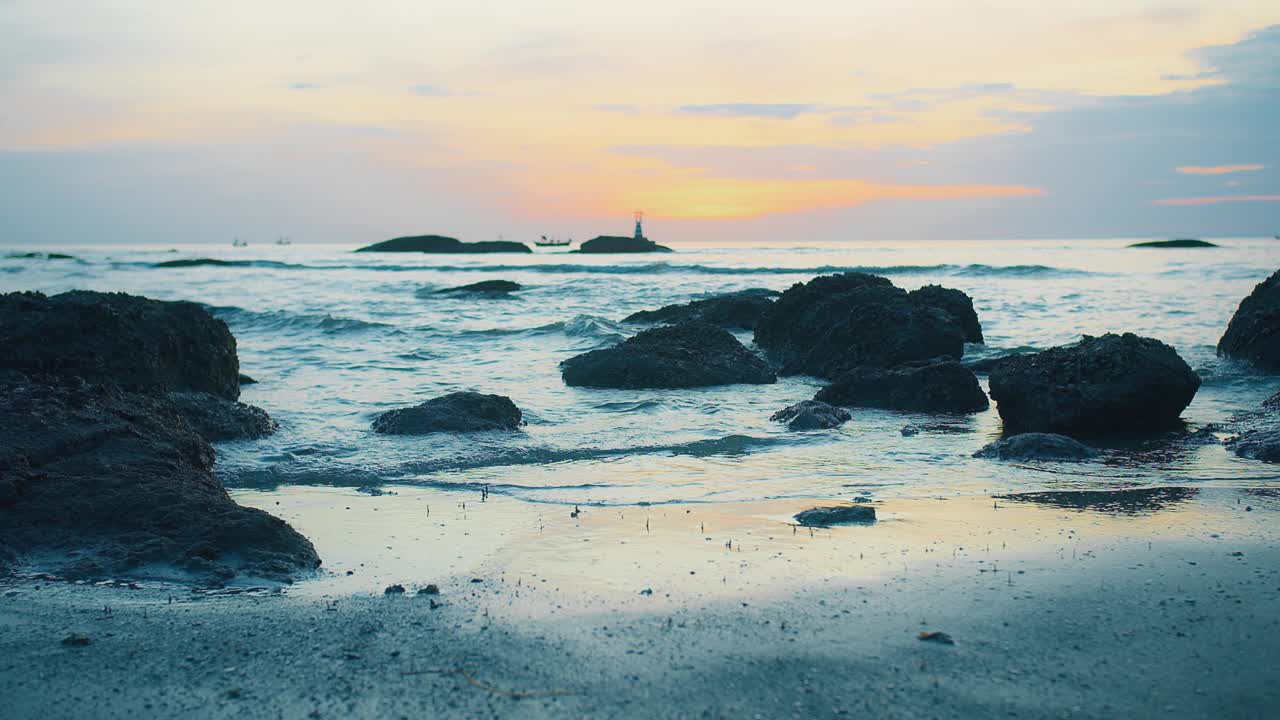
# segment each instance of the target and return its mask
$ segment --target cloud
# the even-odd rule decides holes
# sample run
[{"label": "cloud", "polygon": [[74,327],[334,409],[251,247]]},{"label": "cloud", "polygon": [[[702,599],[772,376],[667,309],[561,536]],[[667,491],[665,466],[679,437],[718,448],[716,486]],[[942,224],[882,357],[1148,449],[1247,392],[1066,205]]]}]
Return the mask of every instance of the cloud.
[{"label": "cloud", "polygon": [[308,82],[293,82],[288,85],[288,89],[298,91],[304,90],[317,89],[321,87],[319,84]]},{"label": "cloud", "polygon": [[1167,198],[1155,200],[1152,204],[1164,206],[1192,206],[1211,205],[1227,203],[1280,202],[1280,194],[1272,195],[1245,195]]},{"label": "cloud", "polygon": [[[1280,192],[1280,139],[1273,119],[1280,116],[1280,93],[1265,83],[1280,77],[1280,25],[1251,34],[1235,45],[1206,48],[1189,53],[1223,78],[1221,83],[1155,95],[1133,96],[1046,96],[1067,101],[1039,110],[987,111],[1017,122],[1017,130],[924,147],[785,145],[763,147],[661,145],[616,147],[614,152],[658,160],[674,167],[705,167],[705,175],[778,180],[866,178],[885,185],[955,185],[1042,188],[1044,196],[1028,198],[974,197],[929,206],[928,212],[911,202],[870,202],[853,209],[835,209],[823,215],[826,228],[840,227],[840,237],[1064,237],[1269,235],[1274,232],[1276,192]],[[1205,175],[1169,172],[1181,158],[1208,161],[1184,166],[1214,168],[1213,160],[1247,158],[1261,169],[1247,171],[1250,193],[1206,199]],[[954,89],[922,88],[880,96],[883,103],[914,94],[926,98],[972,96],[981,90],[1004,93],[1003,97],[1036,97],[1036,92],[991,83]],[[788,168],[806,167],[803,178]]]},{"label": "cloud", "polygon": [[626,114],[636,114],[640,111],[636,106],[627,104],[613,104],[606,103],[593,105],[591,109],[604,112],[610,112]]},{"label": "cloud", "polygon": [[1266,166],[1259,164],[1237,164],[1233,165],[1205,166],[1179,166],[1175,168],[1177,173],[1188,175],[1219,175],[1251,171],[1258,171],[1263,170]]},{"label": "cloud", "polygon": [[418,96],[425,97],[446,97],[454,94],[448,89],[437,85],[427,84],[418,84],[409,87],[410,92]]},{"label": "cloud", "polygon": [[723,103],[719,104],[708,104],[686,105],[677,108],[677,112],[685,114],[727,117],[747,117],[781,119],[792,119],[800,115],[827,112],[818,105],[805,103],[792,104],[780,103]]}]

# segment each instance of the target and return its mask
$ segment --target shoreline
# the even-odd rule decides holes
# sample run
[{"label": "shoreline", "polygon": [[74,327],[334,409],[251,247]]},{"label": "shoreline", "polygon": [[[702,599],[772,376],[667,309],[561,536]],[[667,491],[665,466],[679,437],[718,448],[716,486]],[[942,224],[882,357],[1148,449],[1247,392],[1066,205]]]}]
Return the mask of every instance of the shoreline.
[{"label": "shoreline", "polygon": [[[538,530],[515,525],[486,548],[466,533],[511,510],[497,503],[446,514],[444,497],[432,513],[451,543],[423,533],[423,547],[449,548],[450,557],[417,558],[417,574],[366,556],[368,570],[348,577],[339,533],[315,538],[333,575],[281,590],[198,592],[187,586],[142,581],[137,589],[11,578],[0,586],[0,694],[9,699],[12,717],[121,717],[143,713],[182,717],[414,717],[430,711],[469,717],[996,717],[1263,717],[1278,699],[1280,647],[1268,642],[1280,625],[1280,493],[1210,487],[1110,512],[986,497],[893,500],[876,503],[881,519],[875,525],[795,532],[780,519],[803,500],[720,508],[697,521],[726,522],[699,534],[694,513],[660,516],[658,508],[586,509],[575,519],[563,507]],[[406,594],[382,596],[386,575],[399,574]],[[945,631],[954,646],[918,640],[920,631]],[[92,638],[84,648],[60,644],[72,632]],[[427,582],[439,584],[440,595],[415,595]],[[631,512],[651,510],[648,533]],[[396,551],[407,556],[417,548],[407,541]]]}]

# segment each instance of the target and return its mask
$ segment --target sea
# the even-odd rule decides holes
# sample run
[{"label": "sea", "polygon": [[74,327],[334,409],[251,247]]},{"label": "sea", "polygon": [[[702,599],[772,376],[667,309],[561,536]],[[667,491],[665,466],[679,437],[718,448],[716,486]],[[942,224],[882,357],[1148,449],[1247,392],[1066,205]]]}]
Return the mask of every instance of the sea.
[{"label": "sea", "polygon": [[[782,377],[775,385],[740,385],[678,390],[621,390],[566,387],[557,366],[570,356],[614,344],[645,328],[622,320],[636,311],[749,288],[784,289],[817,276],[854,270],[882,275],[906,290],[935,282],[972,296],[987,342],[965,347],[965,361],[1048,348],[1106,332],[1132,332],[1169,342],[1204,380],[1184,419],[1192,431],[1231,418],[1280,390],[1280,379],[1216,357],[1215,346],[1240,300],[1280,265],[1280,240],[1223,238],[1214,249],[1131,249],[1131,239],[677,245],[672,254],[584,255],[540,247],[534,254],[451,255],[352,253],[355,245],[79,247],[0,247],[0,290],[53,293],[84,288],[200,303],[226,322],[237,339],[242,371],[259,381],[243,388],[242,401],[265,408],[281,425],[273,437],[218,444],[217,475],[227,487],[269,506],[271,495],[302,487],[337,488],[348,494],[382,495],[388,488],[474,492],[531,504],[583,507],[685,506],[787,499],[930,497],[1053,489],[1115,488],[1153,485],[1255,487],[1280,480],[1274,465],[1235,457],[1217,443],[1145,442],[1115,447],[1095,463],[1009,463],[971,457],[1002,433],[998,410],[956,417],[853,408],[851,421],[837,430],[792,432],[768,418],[780,408],[812,397],[823,381],[807,376]],[[528,422],[519,432],[405,437],[376,435],[369,427],[378,414],[461,389],[511,396]],[[439,290],[495,278],[522,284],[509,298],[440,294]],[[27,251],[67,253],[73,260],[6,257]],[[162,268],[164,261],[207,258],[227,263]]]}]

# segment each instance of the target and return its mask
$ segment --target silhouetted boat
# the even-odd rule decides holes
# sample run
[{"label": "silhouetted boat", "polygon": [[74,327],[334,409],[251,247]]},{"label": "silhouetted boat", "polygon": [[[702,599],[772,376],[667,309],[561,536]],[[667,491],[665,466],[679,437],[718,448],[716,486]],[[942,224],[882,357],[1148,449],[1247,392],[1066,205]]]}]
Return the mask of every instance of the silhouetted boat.
[{"label": "silhouetted boat", "polygon": [[534,242],[535,245],[541,247],[565,247],[572,244],[572,239],[559,240],[554,238],[548,238],[547,236],[543,235],[540,240]]}]

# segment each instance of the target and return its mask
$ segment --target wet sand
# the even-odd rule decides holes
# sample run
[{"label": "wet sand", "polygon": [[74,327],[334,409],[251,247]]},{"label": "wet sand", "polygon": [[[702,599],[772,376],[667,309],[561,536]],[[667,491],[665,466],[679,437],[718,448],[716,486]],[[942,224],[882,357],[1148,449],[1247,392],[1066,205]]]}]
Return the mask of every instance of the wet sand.
[{"label": "wet sand", "polygon": [[[26,577],[0,586],[0,693],[7,717],[726,717],[1034,717],[1269,717],[1280,699],[1280,498],[1270,491],[1220,488],[1131,493],[885,500],[874,525],[817,530],[787,526],[790,515],[814,503],[605,508],[542,506],[496,497],[398,489],[394,498],[312,487],[273,495],[239,493],[240,502],[262,502],[315,540],[330,574],[283,590],[236,588],[213,592],[158,582],[99,587]],[[921,641],[920,632],[945,631],[955,644]],[[62,644],[73,633],[92,639],[82,647]],[[392,581],[405,586],[403,595],[382,595]],[[439,585],[440,595],[417,594],[430,582]]]}]

